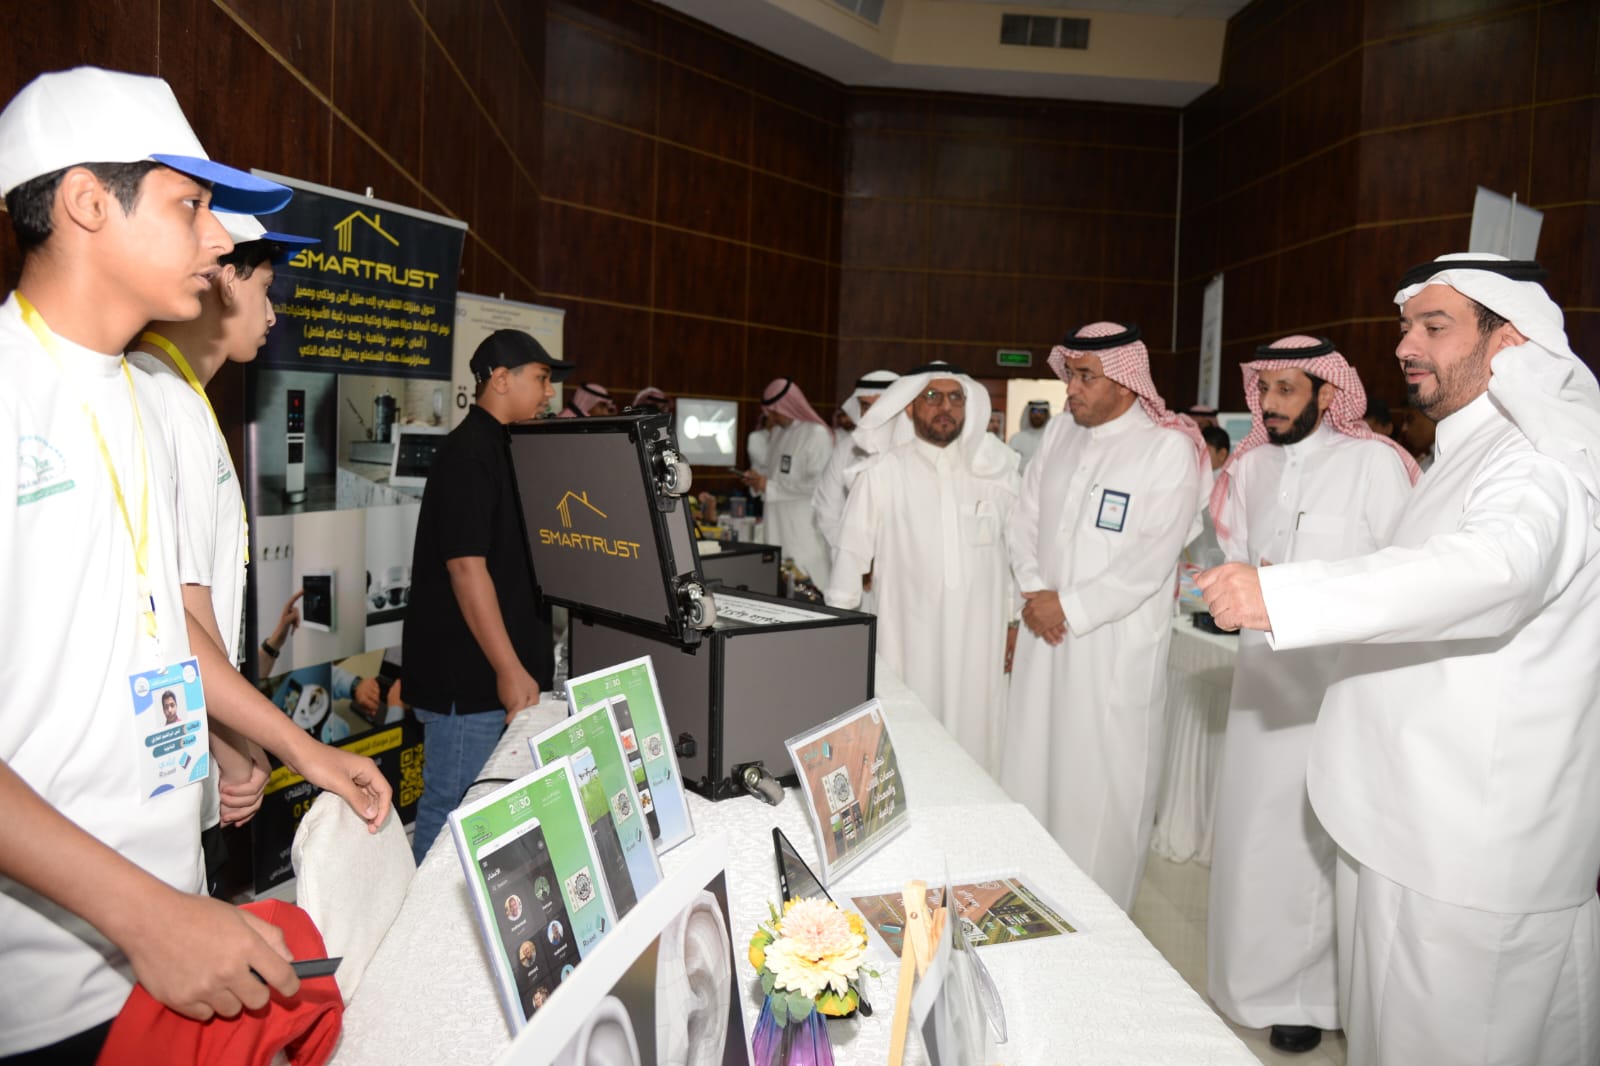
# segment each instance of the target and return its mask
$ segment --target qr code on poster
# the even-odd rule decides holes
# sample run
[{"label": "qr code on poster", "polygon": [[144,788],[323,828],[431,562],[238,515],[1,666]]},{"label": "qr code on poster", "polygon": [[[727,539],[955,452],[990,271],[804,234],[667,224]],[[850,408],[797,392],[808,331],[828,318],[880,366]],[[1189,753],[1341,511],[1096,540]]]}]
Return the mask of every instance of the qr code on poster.
[{"label": "qr code on poster", "polygon": [[853,791],[846,768],[840,768],[823,775],[822,782],[830,812],[835,813],[854,802]]},{"label": "qr code on poster", "polygon": [[566,893],[574,908],[581,908],[593,900],[595,891],[593,880],[589,868],[584,867],[565,880]]}]

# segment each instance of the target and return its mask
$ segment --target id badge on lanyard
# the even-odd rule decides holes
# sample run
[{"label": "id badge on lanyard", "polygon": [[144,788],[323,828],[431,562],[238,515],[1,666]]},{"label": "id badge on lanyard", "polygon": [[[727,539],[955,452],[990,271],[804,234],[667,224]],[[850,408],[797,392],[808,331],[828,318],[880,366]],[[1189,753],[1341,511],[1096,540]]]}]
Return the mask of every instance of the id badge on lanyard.
[{"label": "id badge on lanyard", "polygon": [[209,733],[203,688],[197,659],[192,658],[130,675],[129,681],[135,722],[134,735],[139,745],[140,797],[147,800],[205,780],[210,774]]}]

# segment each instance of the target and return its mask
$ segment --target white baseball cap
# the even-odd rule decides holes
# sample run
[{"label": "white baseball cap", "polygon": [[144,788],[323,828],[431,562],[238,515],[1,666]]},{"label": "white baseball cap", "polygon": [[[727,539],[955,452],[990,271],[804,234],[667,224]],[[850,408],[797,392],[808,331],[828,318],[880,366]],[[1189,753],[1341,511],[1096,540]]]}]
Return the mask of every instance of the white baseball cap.
[{"label": "white baseball cap", "polygon": [[274,262],[281,262],[302,247],[321,243],[320,239],[300,236],[269,230],[253,215],[217,210],[214,215],[237,246],[256,241],[267,241],[282,246],[282,252],[273,256]]},{"label": "white baseball cap", "polygon": [[169,85],[163,79],[89,67],[40,75],[23,88],[0,113],[0,196],[29,180],[77,165],[102,162],[119,163],[153,160],[211,185],[214,208],[265,214],[281,209],[292,195],[287,187],[210,160],[187,121]]}]

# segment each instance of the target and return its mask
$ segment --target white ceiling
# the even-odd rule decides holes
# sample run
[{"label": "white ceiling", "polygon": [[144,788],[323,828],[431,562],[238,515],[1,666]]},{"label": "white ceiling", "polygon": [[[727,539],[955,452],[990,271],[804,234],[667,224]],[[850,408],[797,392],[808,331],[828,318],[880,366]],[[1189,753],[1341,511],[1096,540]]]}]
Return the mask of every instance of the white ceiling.
[{"label": "white ceiling", "polygon": [[[1082,100],[1176,107],[1185,106],[1212,87],[1212,83],[1128,77],[1118,78],[895,63],[831,33],[764,0],[656,0],[667,6],[844,84],[857,87],[898,88],[990,95]],[[1005,4],[1021,12],[1040,8],[1113,11],[1135,15],[1225,19],[1244,7],[1249,0],[1071,0],[974,0],[985,4]]]}]

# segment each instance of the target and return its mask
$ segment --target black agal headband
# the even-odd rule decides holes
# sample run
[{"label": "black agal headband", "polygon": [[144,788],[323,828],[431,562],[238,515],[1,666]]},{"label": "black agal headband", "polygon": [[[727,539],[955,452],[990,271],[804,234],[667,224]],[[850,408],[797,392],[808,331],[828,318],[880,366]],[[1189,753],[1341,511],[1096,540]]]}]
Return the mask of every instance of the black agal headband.
[{"label": "black agal headband", "polygon": [[1423,282],[1440,273],[1451,270],[1475,270],[1497,274],[1512,280],[1541,283],[1548,277],[1548,273],[1536,260],[1452,259],[1441,261],[1437,260],[1415,266],[1406,272],[1400,281],[1399,288],[1404,289]]},{"label": "black agal headband", "polygon": [[1257,359],[1310,359],[1333,353],[1336,349],[1334,343],[1324,337],[1318,337],[1316,345],[1301,347],[1275,347],[1269,344],[1258,346],[1255,353]]},{"label": "black agal headband", "polygon": [[1100,351],[1120,347],[1139,340],[1141,336],[1140,328],[1136,325],[1125,325],[1123,332],[1103,337],[1088,337],[1078,336],[1076,332],[1067,336],[1060,344],[1067,349],[1077,351]]}]

